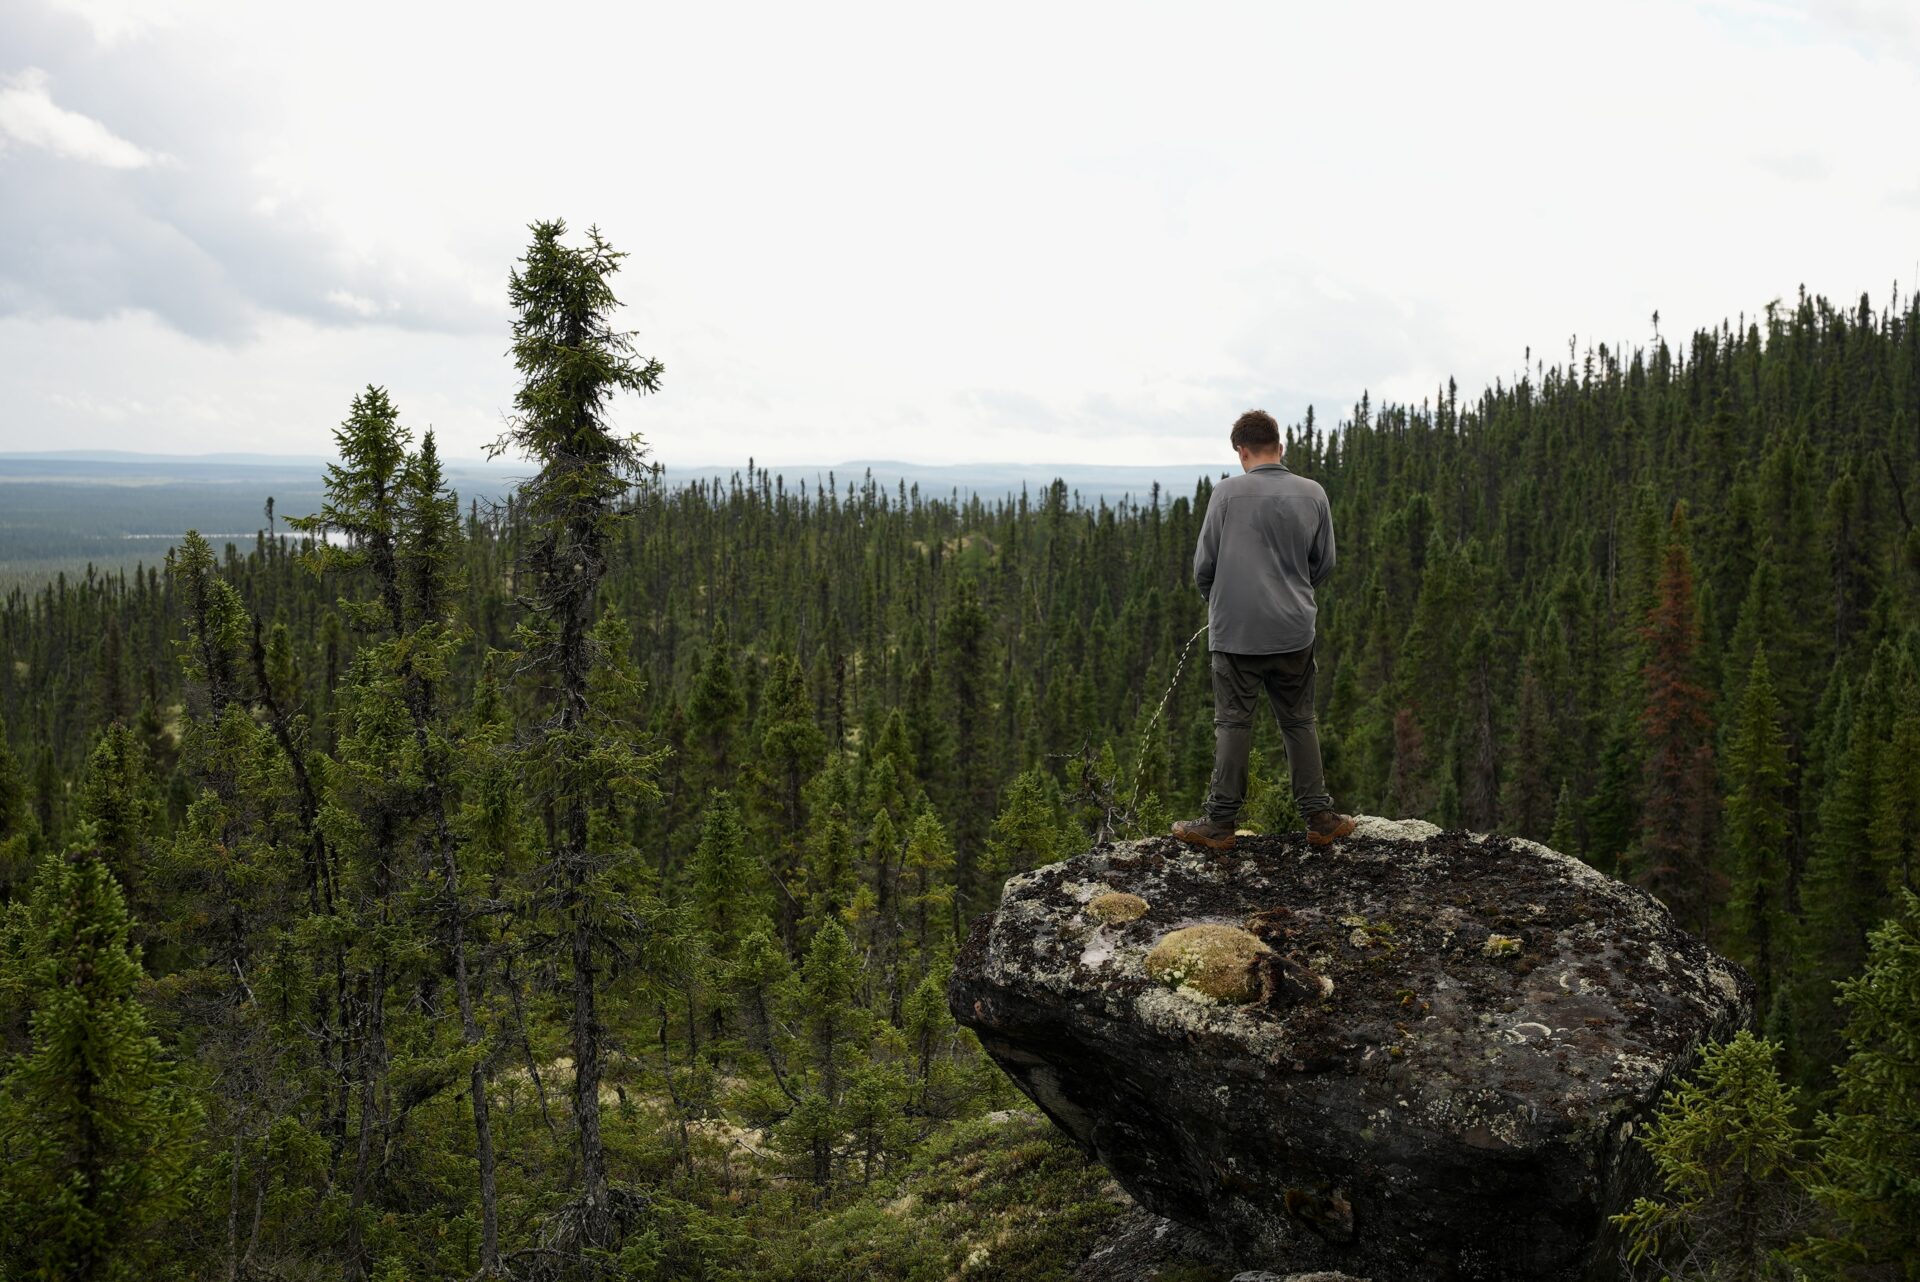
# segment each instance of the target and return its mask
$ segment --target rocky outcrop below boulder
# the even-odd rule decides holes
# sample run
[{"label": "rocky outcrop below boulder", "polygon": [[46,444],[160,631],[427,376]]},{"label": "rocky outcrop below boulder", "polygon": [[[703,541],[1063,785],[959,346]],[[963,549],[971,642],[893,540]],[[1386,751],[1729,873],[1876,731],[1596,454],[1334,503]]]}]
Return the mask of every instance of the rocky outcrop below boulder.
[{"label": "rocky outcrop below boulder", "polygon": [[1027,1095],[1101,1160],[1142,1207],[1222,1239],[1249,1270],[1330,1271],[1396,1281],[1606,1279],[1617,1273],[1617,1243],[1604,1218],[1649,1188],[1652,1167],[1631,1135],[1705,1040],[1721,1040],[1751,1020],[1752,985],[1744,973],[1678,928],[1658,900],[1536,843],[1365,817],[1353,837],[1319,848],[1297,835],[1243,838],[1232,852],[1202,852],[1165,838],[1113,844],[1008,879],[998,909],[973,922],[948,989],[951,1008]]},{"label": "rocky outcrop below boulder", "polygon": [[1233,1274],[1237,1266],[1231,1250],[1209,1234],[1130,1204],[1102,1236],[1070,1276],[1070,1282],[1157,1282],[1165,1274],[1225,1278]]}]

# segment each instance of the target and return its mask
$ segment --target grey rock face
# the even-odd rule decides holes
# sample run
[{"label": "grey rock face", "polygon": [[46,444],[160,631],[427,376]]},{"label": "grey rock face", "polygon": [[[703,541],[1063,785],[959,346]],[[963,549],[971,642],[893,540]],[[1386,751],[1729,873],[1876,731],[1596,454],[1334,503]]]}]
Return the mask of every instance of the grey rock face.
[{"label": "grey rock face", "polygon": [[[1743,972],[1676,927],[1659,901],[1533,842],[1439,830],[1425,823],[1364,818],[1355,835],[1323,849],[1296,835],[1242,839],[1233,852],[1200,852],[1167,838],[1110,844],[1007,880],[999,908],[973,922],[949,987],[950,1008],[1031,1098],[1102,1161],[1140,1205],[1228,1242],[1245,1263],[1283,1274],[1321,1270],[1407,1282],[1606,1279],[1616,1275],[1617,1241],[1604,1219],[1648,1189],[1652,1168],[1631,1135],[1705,1040],[1722,1040],[1751,1019],[1752,985]],[[1222,955],[1254,969],[1249,983],[1220,984],[1221,956],[1144,963],[1171,931],[1206,924],[1246,929],[1259,942]],[[1102,920],[1085,906],[1109,891],[1138,895],[1148,908],[1132,920]],[[1200,988],[1251,999],[1215,1000]]]},{"label": "grey rock face", "polygon": [[1116,1221],[1072,1274],[1072,1282],[1154,1282],[1169,1268],[1206,1264],[1222,1271],[1235,1265],[1232,1257],[1217,1240],[1202,1232],[1133,1205]]}]

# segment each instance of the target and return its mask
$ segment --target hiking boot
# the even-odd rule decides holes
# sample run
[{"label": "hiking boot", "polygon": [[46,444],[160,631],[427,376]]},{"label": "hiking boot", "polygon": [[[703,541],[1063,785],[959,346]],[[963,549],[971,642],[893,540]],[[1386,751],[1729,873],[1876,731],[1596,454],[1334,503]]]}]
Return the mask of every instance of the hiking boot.
[{"label": "hiking boot", "polygon": [[1203,817],[1198,819],[1176,821],[1171,827],[1171,834],[1179,840],[1188,844],[1221,851],[1233,849],[1236,841],[1236,829],[1232,823],[1224,823]]},{"label": "hiking boot", "polygon": [[1322,809],[1311,816],[1307,825],[1307,838],[1310,843],[1316,845],[1327,845],[1338,839],[1349,835],[1355,830],[1356,822],[1352,816],[1343,814],[1330,809]]}]

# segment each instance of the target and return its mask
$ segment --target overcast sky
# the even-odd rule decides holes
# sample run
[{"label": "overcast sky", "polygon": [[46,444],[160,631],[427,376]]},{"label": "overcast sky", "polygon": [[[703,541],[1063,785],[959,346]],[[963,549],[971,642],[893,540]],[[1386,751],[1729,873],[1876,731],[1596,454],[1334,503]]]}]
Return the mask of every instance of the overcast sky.
[{"label": "overcast sky", "polygon": [[1716,323],[1806,288],[1843,302],[1911,293],[1920,269],[1920,6],[1909,3],[1318,4],[715,4],[251,3],[246,0],[0,0],[0,451],[69,448],[323,453],[357,389],[383,383],[415,428],[435,427],[446,454],[474,457],[499,431],[513,391],[505,281],[536,217],[595,224],[630,257],[616,281],[639,351],[665,362],[662,391],[616,411],[668,465],[889,458],[921,462],[1208,461],[1243,408],[1337,421],[1359,397],[1420,401],[1453,374],[1466,394],[1578,339],[1632,344]]}]

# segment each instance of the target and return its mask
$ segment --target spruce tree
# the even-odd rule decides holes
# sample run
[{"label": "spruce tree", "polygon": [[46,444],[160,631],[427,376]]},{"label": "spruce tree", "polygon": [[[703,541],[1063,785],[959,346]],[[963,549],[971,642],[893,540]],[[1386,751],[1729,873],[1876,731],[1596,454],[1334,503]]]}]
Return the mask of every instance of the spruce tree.
[{"label": "spruce tree", "polygon": [[791,964],[770,923],[762,921],[749,930],[738,946],[733,962],[722,970],[723,982],[743,1020],[748,1044],[762,1056],[777,1088],[790,1107],[801,1103],[800,1084],[788,1070],[782,1032],[794,979]]},{"label": "spruce tree", "polygon": [[1849,1011],[1845,1029],[1846,1057],[1838,1070],[1838,1093],[1831,1109],[1817,1117],[1823,1156],[1814,1192],[1835,1219],[1834,1231],[1816,1245],[1816,1256],[1855,1277],[1920,1279],[1920,895],[1903,888],[1898,895],[1896,914],[1872,932],[1865,969],[1840,985],[1840,999]]},{"label": "spruce tree", "polygon": [[1552,831],[1557,809],[1547,749],[1552,737],[1546,705],[1546,697],[1530,656],[1523,662],[1519,688],[1513,755],[1502,804],[1508,830],[1534,840],[1543,840]]},{"label": "spruce tree", "polygon": [[851,808],[853,804],[853,789],[846,757],[835,754],[805,788],[809,827],[804,835],[806,908],[805,925],[814,933],[828,920],[847,921],[860,889],[855,849],[857,840]]},{"label": "spruce tree", "polygon": [[802,845],[809,826],[805,787],[826,757],[826,739],[807,703],[805,681],[796,660],[776,656],[764,702],[763,727],[759,742],[756,796],[761,838],[769,844],[775,896],[775,917],[781,937],[791,952],[797,948],[799,924],[806,910],[802,880]]},{"label": "spruce tree", "polygon": [[196,531],[188,530],[181,545],[169,552],[168,571],[185,602],[187,637],[180,645],[180,660],[186,672],[202,690],[209,709],[216,719],[233,700],[242,696],[243,650],[250,622],[243,602],[230,583],[219,576],[212,548]]},{"label": "spruce tree", "polygon": [[615,432],[608,417],[609,402],[618,392],[645,394],[658,389],[662,365],[635,357],[631,336],[611,324],[618,301],[609,282],[623,258],[591,227],[581,248],[563,244],[563,221],[535,222],[527,252],[510,277],[514,361],[525,380],[515,396],[515,415],[498,448],[513,447],[539,467],[517,496],[526,523],[522,559],[528,583],[517,637],[521,669],[535,676],[542,719],[532,728],[521,755],[526,782],[550,811],[550,845],[535,878],[536,901],[559,935],[571,1003],[569,1031],[573,1063],[572,1120],[582,1190],[572,1247],[584,1254],[612,1246],[618,1221],[610,1192],[600,1099],[606,1036],[601,1009],[609,939],[646,914],[633,912],[635,863],[596,814],[596,801],[617,787],[628,799],[656,797],[657,758],[640,729],[608,706],[603,680],[615,634],[599,624],[600,592],[630,487],[643,476],[645,447],[638,434]]},{"label": "spruce tree", "polygon": [[934,1122],[955,1116],[972,1095],[971,1083],[955,1064],[955,1053],[960,1039],[958,1027],[946,1002],[946,973],[924,975],[904,1004],[902,1028],[908,1043],[912,1075],[911,1098],[906,1110],[921,1120],[922,1132],[929,1131]]},{"label": "spruce tree", "polygon": [[1877,761],[1872,816],[1868,833],[1875,865],[1890,891],[1920,890],[1920,671],[1916,671],[1916,657],[1909,653],[1901,662],[1891,723]]},{"label": "spruce tree", "polygon": [[839,922],[828,918],[815,933],[798,976],[796,1017],[806,1042],[810,1072],[808,1090],[783,1127],[790,1150],[805,1154],[809,1178],[822,1189],[835,1182],[837,1142],[847,1128],[843,1110],[844,1096],[856,1070],[865,1061],[866,1043],[872,1032],[872,1019],[857,999],[861,987],[860,962]]},{"label": "spruce tree", "polygon": [[1584,851],[1580,848],[1576,824],[1577,807],[1573,796],[1571,782],[1562,784],[1554,806],[1552,827],[1546,844],[1552,849],[1584,858]]},{"label": "spruce tree", "polygon": [[1644,693],[1641,721],[1647,752],[1634,850],[1634,879],[1665,902],[1683,928],[1704,935],[1715,899],[1716,883],[1710,859],[1719,806],[1713,786],[1712,723],[1707,708],[1711,695],[1698,681],[1696,673],[1700,626],[1693,599],[1693,580],[1684,506],[1676,504],[1653,608],[1641,633],[1647,646],[1641,671]]},{"label": "spruce tree", "polygon": [[70,860],[50,855],[41,861],[25,920],[24,987],[31,1013],[31,1045],[0,1076],[0,1274],[19,1279],[142,1280],[178,1268],[181,1240],[168,1234],[194,1193],[198,1112],[151,1030],[137,994],[142,976],[124,899],[101,859],[87,853]]},{"label": "spruce tree", "polygon": [[1793,952],[1798,961],[1790,981],[1794,1025],[1800,1037],[1794,1054],[1807,1085],[1820,1083],[1840,1054],[1839,1031],[1844,1018],[1834,1001],[1835,984],[1860,971],[1865,963],[1867,934],[1879,917],[1887,889],[1873,858],[1870,836],[1879,748],[1875,708],[1884,703],[1884,673],[1876,664],[1857,692],[1843,690],[1836,704],[1832,742],[1826,746],[1825,785],[1819,801],[1816,840],[1801,885],[1802,915]]},{"label": "spruce tree", "polygon": [[950,873],[956,861],[944,827],[931,806],[925,806],[915,818],[903,856],[903,878],[907,887],[903,896],[902,915],[911,926],[915,972],[921,978],[944,970],[957,946],[951,926],[955,893]]},{"label": "spruce tree", "polygon": [[1042,772],[1029,770],[1016,777],[1007,790],[1000,811],[989,832],[986,857],[980,868],[978,884],[970,890],[964,915],[969,917],[997,904],[1003,883],[1011,875],[1050,863],[1060,857],[1062,846],[1061,824]]},{"label": "spruce tree", "polygon": [[717,789],[709,792],[702,810],[701,836],[691,864],[691,889],[694,920],[705,936],[705,948],[713,957],[724,962],[731,957],[750,926],[768,917],[770,905],[762,885],[758,864],[748,853],[746,832],[739,810],[729,792]]},{"label": "spruce tree", "polygon": [[687,718],[696,755],[689,767],[695,795],[703,795],[711,789],[732,787],[735,768],[737,726],[747,707],[736,669],[728,630],[724,621],[714,624],[705,658],[688,701]]},{"label": "spruce tree", "polygon": [[900,864],[904,845],[889,810],[884,805],[876,810],[864,833],[859,883],[846,916],[857,944],[867,958],[870,968],[865,996],[871,1001],[877,991],[886,991],[884,1009],[890,1013],[898,1010],[897,968],[896,963]]},{"label": "spruce tree", "polygon": [[[336,602],[342,615],[363,639],[337,692],[337,741],[331,760],[320,763],[323,827],[339,862],[340,903],[353,943],[345,959],[359,993],[348,1035],[356,1049],[353,1086],[355,1138],[343,1259],[349,1279],[364,1277],[372,1265],[364,1234],[377,1138],[391,1131],[389,996],[404,955],[414,950],[413,923],[401,905],[411,852],[422,840],[424,768],[416,737],[417,685],[414,660],[433,661],[411,647],[401,574],[402,484],[410,435],[399,423],[397,409],[382,389],[370,387],[355,398],[347,418],[333,435],[340,461],[328,467],[322,512],[288,520],[295,529],[336,534],[341,541],[321,540],[305,558],[316,570],[349,573],[364,591]],[[273,675],[274,664],[262,662],[263,686],[276,689],[275,708],[290,708],[295,693]]]},{"label": "spruce tree", "polygon": [[1657,1116],[1641,1130],[1637,1140],[1651,1153],[1665,1196],[1638,1198],[1628,1211],[1610,1218],[1625,1234],[1628,1261],[1653,1266],[1655,1275],[1676,1282],[1789,1282],[1798,1276],[1788,1257],[1811,1221],[1804,1142],[1793,1119],[1797,1091],[1781,1082],[1773,1062],[1779,1047],[1742,1029],[1727,1043],[1703,1047],[1696,1071],[1677,1088],[1664,1093]]},{"label": "spruce tree", "polygon": [[1730,866],[1731,893],[1726,934],[1730,954],[1749,968],[1756,982],[1758,1010],[1771,1011],[1777,978],[1784,971],[1790,921],[1785,900],[1791,820],[1788,804],[1792,783],[1787,747],[1764,648],[1756,643],[1726,764],[1725,852]]},{"label": "spruce tree", "polygon": [[23,888],[30,875],[30,852],[39,831],[32,809],[24,774],[9,745],[5,720],[0,716],[0,903],[10,902],[17,897],[16,887]]},{"label": "spruce tree", "polygon": [[[963,578],[938,637],[946,696],[941,723],[951,728],[952,752],[944,761],[945,794],[950,812],[960,817],[956,832],[962,886],[975,885],[974,866],[982,855],[986,807],[994,789],[988,774],[989,733],[992,725],[988,623],[975,582]],[[936,754],[928,761],[939,762]]]}]

